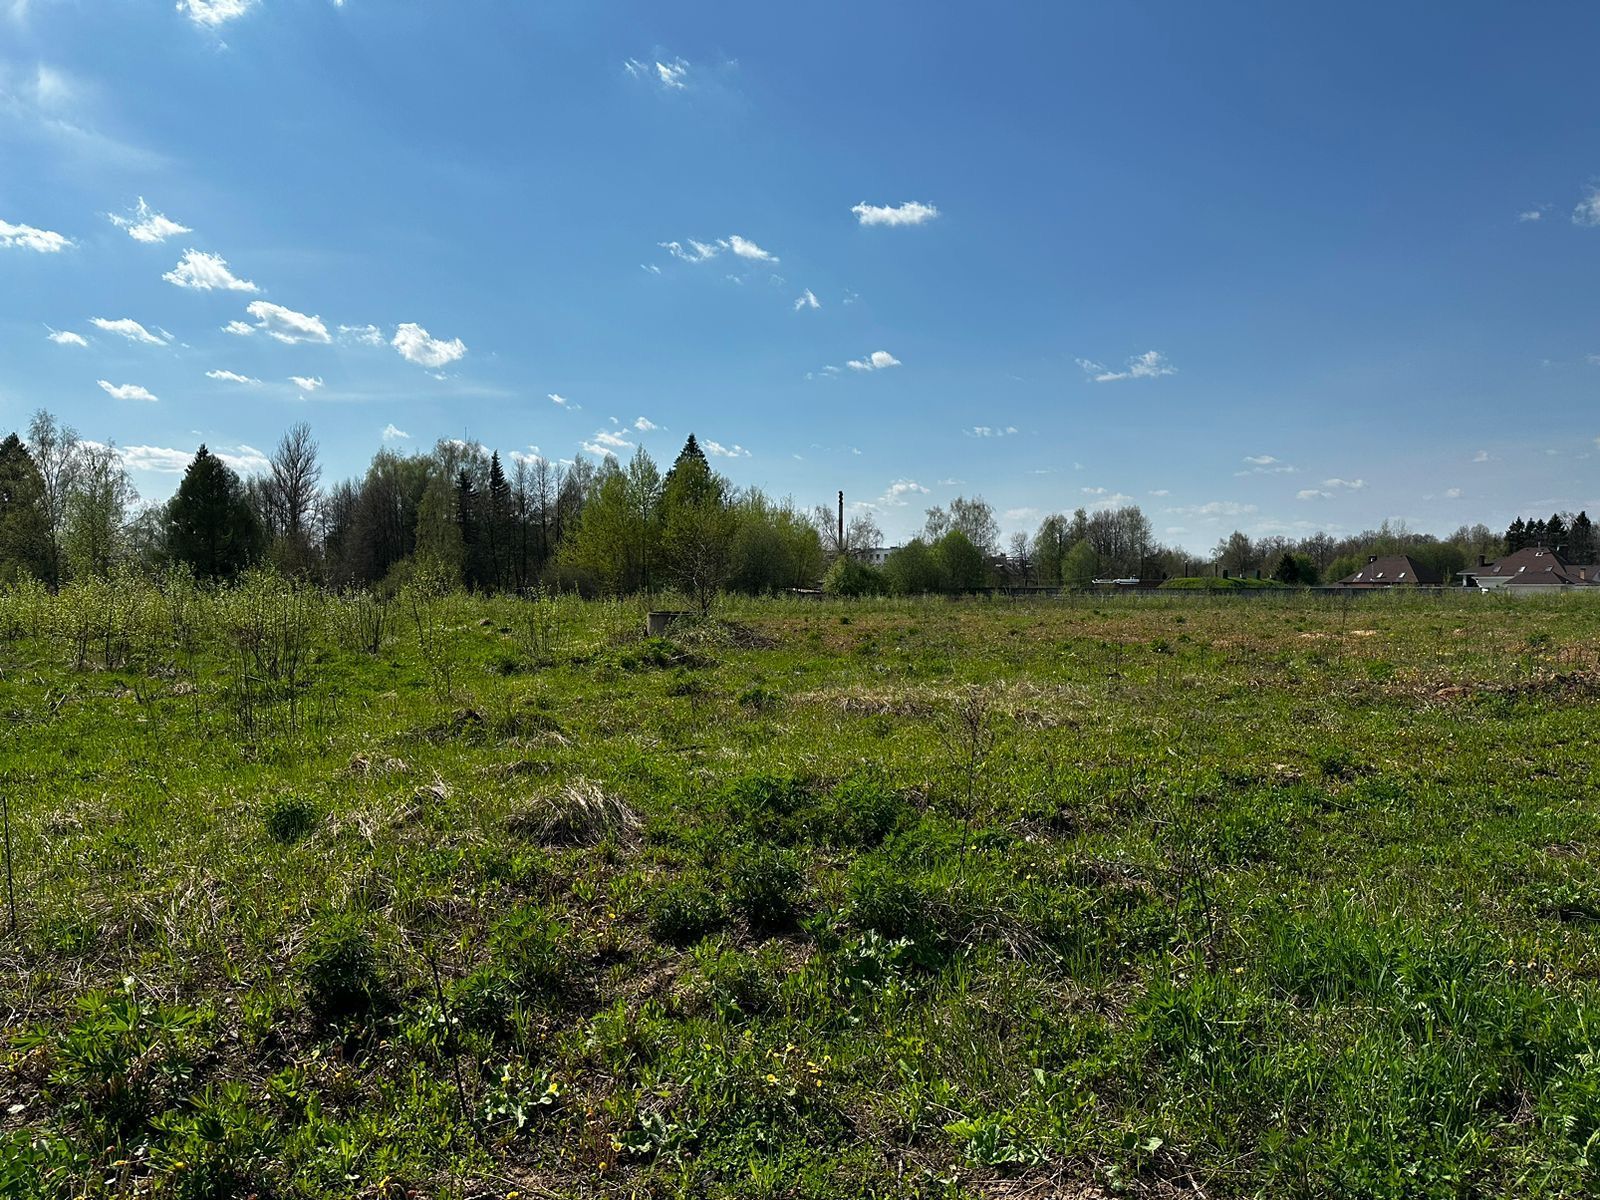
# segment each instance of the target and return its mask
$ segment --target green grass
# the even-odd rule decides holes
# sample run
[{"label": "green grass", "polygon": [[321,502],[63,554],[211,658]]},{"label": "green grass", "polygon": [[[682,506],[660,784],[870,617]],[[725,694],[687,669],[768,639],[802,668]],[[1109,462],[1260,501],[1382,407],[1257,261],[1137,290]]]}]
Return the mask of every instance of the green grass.
[{"label": "green grass", "polygon": [[386,607],[256,581],[219,596],[118,581],[63,593],[0,592],[0,781],[11,806],[20,934],[0,939],[0,1196],[971,1196],[1086,1194],[1369,1197],[1580,1196],[1600,1190],[1600,607],[1580,598],[1147,596],[1020,602],[743,602],[646,640],[641,605],[403,595]]}]

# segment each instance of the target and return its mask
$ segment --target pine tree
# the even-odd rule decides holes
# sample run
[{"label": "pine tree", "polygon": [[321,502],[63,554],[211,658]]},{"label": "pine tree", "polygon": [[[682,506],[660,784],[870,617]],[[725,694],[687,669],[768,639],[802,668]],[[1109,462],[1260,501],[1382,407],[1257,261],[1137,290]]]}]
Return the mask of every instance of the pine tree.
[{"label": "pine tree", "polygon": [[463,466],[457,473],[455,483],[455,510],[463,554],[463,575],[466,586],[471,589],[478,589],[484,585],[482,522],[479,511],[479,499],[468,470]]},{"label": "pine tree", "polygon": [[17,434],[13,433],[0,442],[0,583],[30,576],[41,580],[48,579],[51,566],[51,543],[43,480],[30,453]]},{"label": "pine tree", "polygon": [[1505,539],[1508,554],[1512,554],[1524,548],[1528,543],[1528,529],[1522,518],[1518,517],[1511,523],[1506,532]]},{"label": "pine tree", "polygon": [[1597,550],[1595,529],[1585,511],[1580,511],[1574,519],[1569,532],[1570,560],[1581,564],[1594,564],[1597,558]]},{"label": "pine tree", "polygon": [[487,511],[484,522],[486,541],[485,563],[487,576],[485,584],[498,590],[508,575],[507,552],[510,545],[511,488],[503,470],[497,450],[491,454],[487,493]]},{"label": "pine tree", "polygon": [[244,488],[235,472],[202,445],[190,464],[166,512],[166,540],[171,557],[190,566],[198,578],[207,579],[231,579],[258,558],[263,550],[264,536],[262,527],[247,501]]},{"label": "pine tree", "polygon": [[1567,533],[1567,528],[1564,521],[1559,513],[1554,513],[1545,524],[1546,544],[1551,549],[1566,549]]}]

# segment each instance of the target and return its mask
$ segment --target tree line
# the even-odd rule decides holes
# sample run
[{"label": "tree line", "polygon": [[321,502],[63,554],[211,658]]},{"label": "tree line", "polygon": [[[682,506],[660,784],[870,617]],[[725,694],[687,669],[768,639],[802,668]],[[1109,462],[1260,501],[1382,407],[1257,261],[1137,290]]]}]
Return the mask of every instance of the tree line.
[{"label": "tree line", "polygon": [[995,512],[981,497],[958,497],[947,506],[929,508],[919,534],[885,555],[870,556],[883,537],[871,514],[855,512],[846,523],[826,504],[806,510],[735,483],[713,469],[692,433],[665,473],[641,446],[626,463],[612,457],[555,464],[544,457],[513,455],[509,464],[494,450],[459,440],[442,440],[425,453],[379,449],[362,475],[324,488],[317,444],[304,423],[287,431],[261,469],[245,477],[205,445],[195,453],[170,501],[142,506],[115,447],[86,440],[45,411],[0,442],[0,583],[31,577],[51,587],[123,567],[154,572],[179,563],[204,580],[228,580],[257,563],[334,588],[374,588],[402,572],[425,568],[444,583],[487,592],[545,587],[591,595],[679,590],[704,606],[720,589],[758,595],[818,586],[839,594],[909,594],[977,589],[994,584],[1079,587],[1107,578],[1151,580],[1224,571],[1302,585],[1335,580],[1356,570],[1369,554],[1406,553],[1446,578],[1474,561],[1531,545],[1562,546],[1573,561],[1594,561],[1596,532],[1584,512],[1516,522],[1501,536],[1479,523],[1440,539],[1390,524],[1349,537],[1259,538],[1235,530],[1201,561],[1155,540],[1149,519],[1136,505],[1046,515],[1031,535],[1018,532],[1003,544]]}]

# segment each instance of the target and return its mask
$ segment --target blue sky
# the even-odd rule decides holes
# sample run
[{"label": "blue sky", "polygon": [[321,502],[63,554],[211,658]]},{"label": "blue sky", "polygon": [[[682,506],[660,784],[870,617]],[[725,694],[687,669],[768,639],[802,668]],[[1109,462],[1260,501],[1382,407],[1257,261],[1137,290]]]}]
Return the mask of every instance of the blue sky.
[{"label": "blue sky", "polygon": [[1203,550],[1236,525],[1256,534],[1356,530],[1393,517],[1427,531],[1561,508],[1600,509],[1600,144],[1593,85],[1600,12],[1594,5],[917,4],[408,3],[376,0],[0,0],[0,426],[20,425],[40,405],[124,451],[142,495],[162,499],[201,439],[249,467],[293,421],[311,422],[331,479],[358,473],[379,444],[424,449],[442,435],[554,458],[641,443],[666,460],[693,429],[732,478],[811,505],[842,488],[897,540],[955,493],[982,493],[1016,530],[1082,504],[1139,502],[1164,540]]}]

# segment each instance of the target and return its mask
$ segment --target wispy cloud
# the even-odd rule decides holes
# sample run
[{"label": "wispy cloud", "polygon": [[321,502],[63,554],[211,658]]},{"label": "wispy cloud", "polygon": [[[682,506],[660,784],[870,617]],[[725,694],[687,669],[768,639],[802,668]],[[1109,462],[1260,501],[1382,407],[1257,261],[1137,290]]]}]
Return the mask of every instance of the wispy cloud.
[{"label": "wispy cloud", "polygon": [[1332,499],[1332,493],[1327,491],[1315,488],[1309,488],[1298,491],[1296,498],[1303,501],[1317,499]]},{"label": "wispy cloud", "polygon": [[383,332],[377,325],[339,325],[338,330],[340,340],[350,344],[357,344],[377,347],[385,345],[387,340]]},{"label": "wispy cloud", "polygon": [[41,253],[56,253],[72,245],[72,241],[61,234],[24,224],[14,224],[0,219],[0,248],[13,248],[29,250]]},{"label": "wispy cloud", "polygon": [[618,450],[633,449],[634,444],[611,430],[601,429],[595,433],[591,439],[580,443],[582,449],[591,454],[599,456],[610,456],[615,457]]},{"label": "wispy cloud", "polygon": [[206,371],[206,377],[214,380],[244,385],[256,385],[261,381],[230,370],[220,369]]},{"label": "wispy cloud", "polygon": [[848,361],[847,366],[853,370],[865,372],[881,370],[901,366],[901,362],[888,352],[883,350],[877,350],[862,359]]},{"label": "wispy cloud", "polygon": [[582,406],[574,403],[568,398],[552,392],[547,394],[547,398],[555,405],[565,408],[570,411],[581,411]]},{"label": "wispy cloud", "polygon": [[821,307],[819,300],[808,287],[794,302],[794,311],[800,311],[808,309],[815,310]]},{"label": "wispy cloud", "polygon": [[633,427],[637,430],[643,432],[653,431],[659,429],[658,425],[646,417],[638,416],[633,423]]},{"label": "wispy cloud", "polygon": [[178,0],[177,10],[186,15],[196,24],[204,27],[217,28],[229,21],[244,15],[254,7],[256,0]]},{"label": "wispy cloud", "polygon": [[907,201],[897,205],[871,205],[863,202],[853,206],[851,210],[857,217],[862,226],[902,226],[923,224],[939,216],[939,211],[935,206],[916,201]]},{"label": "wispy cloud", "polygon": [[156,402],[159,398],[142,386],[134,384],[114,385],[103,379],[98,381],[98,386],[114,399],[121,400],[135,400],[149,402]]},{"label": "wispy cloud", "polygon": [[1364,479],[1345,479],[1336,477],[1324,480],[1322,486],[1335,491],[1350,491],[1366,489],[1367,484]]},{"label": "wispy cloud", "polygon": [[981,425],[972,427],[964,431],[966,436],[978,438],[996,438],[1009,436],[1017,434],[1018,430],[1015,426],[995,427]]},{"label": "wispy cloud", "polygon": [[691,238],[682,243],[677,240],[657,243],[661,248],[665,249],[674,257],[686,262],[695,263],[707,261],[717,256],[720,251],[718,244],[701,242]]},{"label": "wispy cloud", "polygon": [[1297,468],[1278,459],[1273,455],[1259,455],[1247,456],[1242,460],[1248,465],[1247,469],[1235,472],[1236,477],[1255,475],[1271,475],[1296,473]]},{"label": "wispy cloud", "polygon": [[1173,367],[1160,351],[1151,350],[1128,359],[1124,370],[1114,371],[1095,361],[1082,358],[1076,360],[1078,364],[1094,382],[1101,383],[1131,379],[1155,378],[1177,374],[1177,368]]},{"label": "wispy cloud", "polygon": [[71,331],[59,331],[51,329],[47,335],[49,340],[60,345],[69,345],[81,347],[88,347],[88,342],[82,335]]},{"label": "wispy cloud", "polygon": [[751,457],[751,452],[737,443],[730,446],[722,444],[713,440],[707,439],[702,443],[707,452],[713,456],[733,458]]},{"label": "wispy cloud", "polygon": [[648,63],[631,58],[625,61],[624,69],[632,78],[653,80],[665,90],[682,90],[686,88],[690,64],[681,58],[676,58],[669,62],[653,61]]},{"label": "wispy cloud", "polygon": [[[256,320],[255,328],[283,344],[313,343],[328,344],[333,339],[319,316],[304,314],[280,305],[264,301],[255,301],[247,306],[247,314]],[[227,327],[227,332],[244,335],[252,332],[252,327],[236,320]]]},{"label": "wispy cloud", "polygon": [[1244,516],[1258,512],[1257,505],[1226,501],[1213,501],[1198,505],[1174,507],[1165,511],[1181,515],[1214,518]]},{"label": "wispy cloud", "polygon": [[384,427],[381,436],[383,441],[406,440],[411,440],[411,434],[399,428],[391,422]]},{"label": "wispy cloud", "polygon": [[1517,219],[1520,223],[1535,222],[1541,221],[1544,215],[1545,205],[1541,207],[1520,212]]},{"label": "wispy cloud", "polygon": [[295,375],[288,378],[304,393],[311,393],[325,386],[324,380],[320,377],[312,377]]},{"label": "wispy cloud", "polygon": [[1579,202],[1572,215],[1572,221],[1578,225],[1591,227],[1600,226],[1600,185],[1593,185],[1586,196]]},{"label": "wispy cloud", "polygon": [[755,243],[737,234],[733,234],[719,244],[732,251],[735,255],[748,260],[771,263],[778,263],[779,259]]},{"label": "wispy cloud", "polygon": [[1471,459],[1471,463],[1478,464],[1486,463],[1493,460],[1493,456],[1486,450],[1478,450]]},{"label": "wispy cloud", "polygon": [[259,290],[253,282],[236,277],[221,256],[192,249],[186,250],[179,263],[170,271],[163,275],[163,279],[176,286],[196,290],[225,290],[255,292]]},{"label": "wispy cloud", "polygon": [[149,207],[144,198],[140,197],[136,207],[130,215],[107,214],[108,219],[116,226],[127,231],[134,240],[144,243],[161,243],[170,237],[193,232],[190,228],[184,226]]},{"label": "wispy cloud", "polygon": [[170,337],[157,336],[137,321],[130,318],[112,319],[97,317],[91,319],[90,323],[105,332],[116,334],[138,343],[160,346],[168,344]]},{"label": "wispy cloud", "polygon": [[414,323],[400,324],[391,343],[404,359],[417,365],[436,369],[463,358],[467,353],[467,347],[460,338],[445,340],[432,337],[427,330]]},{"label": "wispy cloud", "polygon": [[891,483],[882,496],[878,499],[877,504],[886,507],[904,507],[916,496],[929,494],[928,488],[913,480],[901,479]]},{"label": "wispy cloud", "polygon": [[242,444],[236,447],[214,448],[214,452],[220,460],[237,472],[244,475],[258,474],[270,470],[270,461],[263,452],[251,446]]}]

